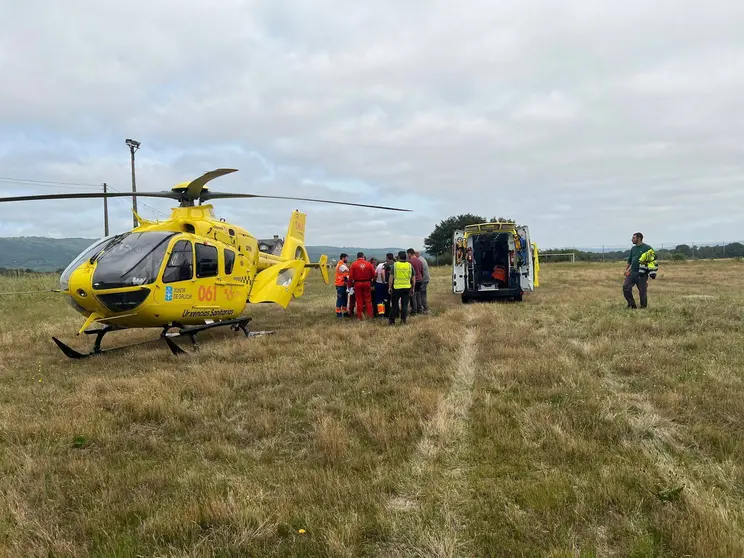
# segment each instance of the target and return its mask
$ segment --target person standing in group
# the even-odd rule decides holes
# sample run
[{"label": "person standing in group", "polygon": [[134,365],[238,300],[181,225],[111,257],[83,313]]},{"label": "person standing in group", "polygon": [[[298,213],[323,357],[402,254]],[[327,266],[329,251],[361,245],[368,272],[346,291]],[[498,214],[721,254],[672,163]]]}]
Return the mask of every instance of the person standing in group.
[{"label": "person standing in group", "polygon": [[349,276],[350,283],[353,288],[356,301],[357,315],[361,321],[364,312],[372,319],[373,315],[371,297],[371,290],[372,282],[375,277],[375,268],[366,260],[363,252],[357,253],[357,260],[350,265]]},{"label": "person standing in group", "polygon": [[[386,253],[385,272],[385,276],[384,274],[386,288],[389,283],[390,278],[392,275],[393,265],[396,260],[395,256],[391,253]],[[386,289],[385,305],[386,303],[386,312],[385,316],[389,318],[391,310],[391,296]]]},{"label": "person standing in group", "polygon": [[422,256],[418,250],[415,253],[416,258],[420,260],[423,270],[420,292],[421,312],[425,314],[429,313],[427,291],[430,278],[429,266],[427,260]]},{"label": "person standing in group", "polygon": [[416,283],[415,272],[411,263],[407,261],[406,252],[400,251],[398,255],[398,260],[393,263],[392,268],[388,282],[388,292],[391,296],[391,306],[389,316],[389,324],[394,325],[400,311],[402,324],[406,323],[408,315],[408,307],[409,297],[413,295]]},{"label": "person standing in group", "polygon": [[[376,313],[377,317],[387,317],[388,315],[387,309],[388,291],[386,268],[386,262],[381,262],[376,266],[375,273],[375,297]],[[392,254],[388,253],[386,257],[388,262],[392,259]]]},{"label": "person standing in group", "polygon": [[411,247],[407,251],[407,258],[414,271],[415,279],[415,286],[414,291],[411,296],[411,314],[414,315],[422,312],[421,303],[421,295],[420,291],[423,278],[423,265],[420,260],[420,259],[415,256],[415,252]]},{"label": "person standing in group", "polygon": [[[375,287],[376,275],[371,282],[371,299],[372,313],[373,317],[377,317],[378,314],[376,302],[376,285]],[[376,274],[376,269],[379,263],[376,258],[373,257],[368,260],[372,266]]]},{"label": "person standing in group", "polygon": [[636,309],[637,307],[632,290],[634,285],[638,287],[641,308],[647,308],[647,284],[649,275],[655,278],[657,269],[656,258],[652,247],[644,243],[642,233],[636,231],[631,240],[634,245],[629,256],[625,272],[625,279],[623,285],[623,293],[626,300],[628,309]]},{"label": "person standing in group", "polygon": [[348,268],[348,254],[342,253],[336,266],[335,280],[335,284],[337,292],[336,311],[336,317],[341,318],[348,314],[347,300],[348,292],[349,266]]}]

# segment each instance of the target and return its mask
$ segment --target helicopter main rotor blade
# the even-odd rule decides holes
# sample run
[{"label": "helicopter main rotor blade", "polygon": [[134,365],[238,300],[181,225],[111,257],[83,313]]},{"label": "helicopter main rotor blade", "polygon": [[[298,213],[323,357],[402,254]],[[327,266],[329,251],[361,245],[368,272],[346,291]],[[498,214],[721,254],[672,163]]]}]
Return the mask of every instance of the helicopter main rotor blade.
[{"label": "helicopter main rotor blade", "polygon": [[105,198],[128,197],[147,197],[162,198],[179,199],[178,193],[172,192],[118,192],[112,193],[94,192],[92,193],[78,193],[58,194],[38,195],[7,197],[0,198],[0,202],[24,201],[39,200],[70,199]]},{"label": "helicopter main rotor blade", "polygon": [[412,210],[373,205],[327,200],[293,197],[250,194],[228,193],[213,192],[207,191],[202,194],[200,200],[205,201],[215,199],[238,198],[260,198],[288,200],[307,201],[311,202],[332,204],[363,207],[402,212],[411,212]]},{"label": "helicopter main rotor blade", "polygon": [[189,183],[186,189],[186,196],[188,200],[193,201],[199,199],[199,197],[205,184],[210,181],[221,176],[235,172],[237,172],[237,169],[222,168],[210,171],[195,179]]}]

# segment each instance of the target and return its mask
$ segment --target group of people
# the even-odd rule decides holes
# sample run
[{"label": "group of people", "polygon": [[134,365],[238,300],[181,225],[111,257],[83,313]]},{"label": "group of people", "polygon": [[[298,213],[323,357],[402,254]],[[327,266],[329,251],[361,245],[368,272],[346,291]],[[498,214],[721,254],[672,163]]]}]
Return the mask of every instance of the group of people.
[{"label": "group of people", "polygon": [[348,254],[342,253],[336,266],[335,285],[337,290],[336,313],[337,318],[353,317],[355,305],[358,319],[371,318],[387,318],[392,326],[400,316],[401,323],[406,323],[409,314],[425,314],[429,313],[427,291],[430,276],[428,262],[414,249],[410,248],[406,251],[400,251],[396,257],[393,253],[387,253],[385,262],[379,262],[374,258],[367,260],[363,252],[357,253],[357,258],[352,264],[348,263]]}]

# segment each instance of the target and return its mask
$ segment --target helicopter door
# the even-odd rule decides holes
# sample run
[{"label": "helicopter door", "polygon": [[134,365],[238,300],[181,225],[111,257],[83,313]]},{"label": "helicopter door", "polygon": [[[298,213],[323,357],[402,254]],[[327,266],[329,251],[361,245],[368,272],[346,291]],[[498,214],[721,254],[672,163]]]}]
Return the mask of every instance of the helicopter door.
[{"label": "helicopter door", "polygon": [[519,246],[517,247],[518,261],[521,262],[519,266],[520,280],[520,285],[523,291],[527,292],[534,290],[534,274],[532,244],[530,239],[528,226],[520,226],[516,228],[519,239]]},{"label": "helicopter door", "polygon": [[220,296],[225,298],[220,300],[221,307],[229,306],[234,308],[237,313],[241,312],[248,295],[247,274],[245,259],[243,255],[230,248],[226,247],[222,249],[223,259],[223,274],[217,277],[216,285],[221,292]]},{"label": "helicopter door", "polygon": [[187,240],[178,240],[174,245],[171,251],[169,259],[163,274],[163,283],[167,284],[184,281],[190,281],[193,277],[193,250],[191,242]]},{"label": "helicopter door", "polygon": [[466,251],[464,235],[464,231],[455,231],[453,235],[452,250],[452,274],[453,294],[462,294],[465,290],[465,278],[466,260],[465,255]]},{"label": "helicopter door", "polygon": [[298,260],[289,260],[272,266],[260,272],[256,277],[250,293],[250,303],[272,302],[286,308],[293,296],[305,269],[305,262]]},{"label": "helicopter door", "polygon": [[221,302],[224,302],[221,290],[217,285],[219,278],[219,263],[218,250],[216,246],[210,243],[197,243],[195,245],[195,253],[196,257],[195,268],[194,297],[193,303],[195,308],[200,309],[212,309],[219,308]]},{"label": "helicopter door", "polygon": [[173,245],[162,275],[162,281],[164,289],[156,289],[157,303],[166,303],[170,306],[183,307],[190,307],[192,300],[192,286],[194,271],[193,245],[189,240],[177,240]]}]

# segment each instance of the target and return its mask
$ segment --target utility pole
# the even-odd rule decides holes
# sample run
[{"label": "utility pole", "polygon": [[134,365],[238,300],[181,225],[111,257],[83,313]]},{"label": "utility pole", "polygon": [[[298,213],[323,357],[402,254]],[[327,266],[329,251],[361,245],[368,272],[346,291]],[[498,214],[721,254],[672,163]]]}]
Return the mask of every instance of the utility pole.
[{"label": "utility pole", "polygon": [[[107,237],[109,234],[108,212],[107,203],[107,198],[105,197],[103,198],[104,210],[104,237]],[[107,192],[107,184],[103,182],[103,191],[105,195]]]},{"label": "utility pole", "polygon": [[[140,142],[128,138],[125,143],[130,147],[131,159],[132,185],[132,192],[136,194],[135,167],[135,160],[134,155],[135,151],[139,149],[140,145]],[[133,196],[132,200],[134,213],[137,213],[137,205],[136,196]],[[138,225],[136,217],[133,214],[133,225],[135,229]]]}]

